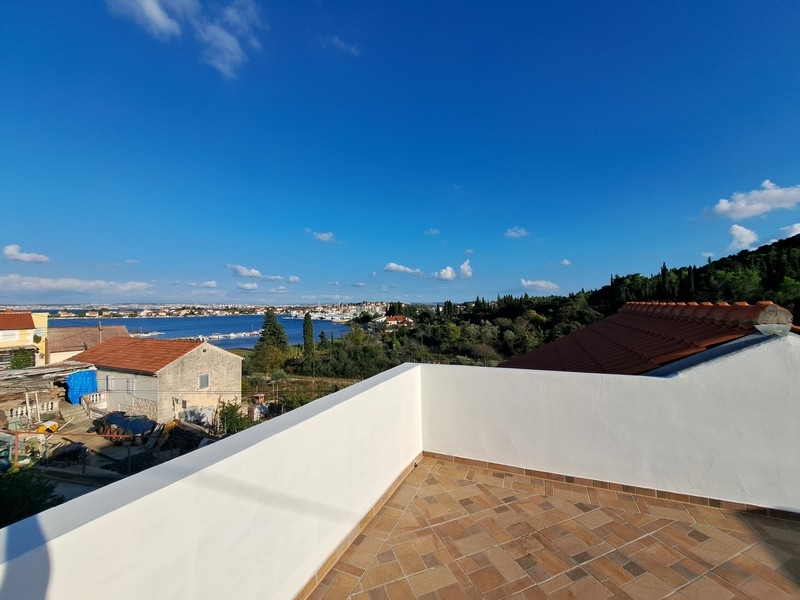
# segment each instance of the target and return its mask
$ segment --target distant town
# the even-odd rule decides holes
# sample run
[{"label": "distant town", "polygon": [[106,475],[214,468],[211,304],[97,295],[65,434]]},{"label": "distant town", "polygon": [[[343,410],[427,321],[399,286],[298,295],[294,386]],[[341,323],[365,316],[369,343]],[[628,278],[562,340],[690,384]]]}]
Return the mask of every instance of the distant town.
[{"label": "distant town", "polygon": [[168,304],[161,305],[145,304],[83,305],[4,305],[5,310],[40,312],[48,312],[52,318],[138,318],[197,316],[218,316],[264,314],[271,311],[277,315],[292,318],[302,318],[309,312],[312,319],[346,322],[351,320],[365,312],[371,315],[384,315],[389,305],[387,302],[361,302],[311,306],[305,305],[283,306],[259,305],[202,305]]}]

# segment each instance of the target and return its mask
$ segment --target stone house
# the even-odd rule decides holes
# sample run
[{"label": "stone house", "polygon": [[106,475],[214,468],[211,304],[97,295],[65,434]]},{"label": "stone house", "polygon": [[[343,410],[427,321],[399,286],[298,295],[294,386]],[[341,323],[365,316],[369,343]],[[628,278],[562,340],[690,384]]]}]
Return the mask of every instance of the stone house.
[{"label": "stone house", "polygon": [[241,399],[241,357],[206,342],[183,340],[169,340],[117,337],[104,341],[73,357],[72,360],[94,365],[97,369],[98,397],[94,398],[98,408],[108,411],[120,410],[135,414],[142,414],[161,422],[167,422],[179,417],[186,409],[215,407],[220,400],[228,401]]}]

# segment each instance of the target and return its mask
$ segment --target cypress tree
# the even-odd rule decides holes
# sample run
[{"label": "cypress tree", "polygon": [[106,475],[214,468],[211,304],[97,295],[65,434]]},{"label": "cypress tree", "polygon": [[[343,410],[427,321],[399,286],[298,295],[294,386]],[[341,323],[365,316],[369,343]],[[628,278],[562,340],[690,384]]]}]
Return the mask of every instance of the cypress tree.
[{"label": "cypress tree", "polygon": [[313,324],[311,315],[308,311],[304,316],[303,329],[304,351],[305,358],[308,360],[312,360],[314,353],[314,337]]}]

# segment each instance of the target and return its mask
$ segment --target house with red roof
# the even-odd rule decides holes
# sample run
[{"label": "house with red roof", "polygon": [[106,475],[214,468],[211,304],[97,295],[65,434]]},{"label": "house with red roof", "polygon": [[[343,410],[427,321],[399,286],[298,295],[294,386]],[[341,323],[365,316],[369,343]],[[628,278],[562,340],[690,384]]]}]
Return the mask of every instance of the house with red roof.
[{"label": "house with red roof", "polygon": [[145,415],[160,422],[167,422],[180,417],[182,412],[194,408],[215,407],[220,400],[229,401],[241,399],[241,357],[206,342],[185,340],[166,340],[149,338],[116,337],[104,341],[74,356],[71,360],[94,365],[97,370],[98,392],[104,397],[105,407],[97,406],[108,411],[120,410],[134,414]]},{"label": "house with red roof", "polygon": [[387,328],[396,327],[407,327],[414,324],[414,320],[403,315],[393,315],[391,316],[384,316],[374,319],[373,322],[378,323],[383,323]]}]

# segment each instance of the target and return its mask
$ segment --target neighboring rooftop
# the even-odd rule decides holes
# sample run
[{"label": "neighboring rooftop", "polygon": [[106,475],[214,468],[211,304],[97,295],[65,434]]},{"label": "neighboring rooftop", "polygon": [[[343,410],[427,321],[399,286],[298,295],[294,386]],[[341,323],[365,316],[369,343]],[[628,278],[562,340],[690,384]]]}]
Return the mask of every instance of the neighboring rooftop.
[{"label": "neighboring rooftop", "polygon": [[0,312],[0,330],[10,331],[15,330],[30,330],[35,328],[32,315],[30,312]]},{"label": "neighboring rooftop", "polygon": [[616,313],[546,345],[506,361],[500,367],[592,373],[643,374],[678,360],[701,353],[711,348],[754,334],[787,333],[793,330],[791,312],[769,301],[763,301],[752,305],[742,302],[731,304],[725,302],[709,303],[628,302]]},{"label": "neighboring rooftop", "polygon": [[202,341],[146,339],[123,337],[117,337],[102,342],[75,356],[71,360],[92,364],[99,368],[154,374],[204,343]]},{"label": "neighboring rooftop", "polygon": [[17,369],[0,370],[0,395],[8,393],[15,393],[40,390],[49,390],[53,382],[61,380],[78,371],[88,370],[93,368],[91,364],[71,360],[60,363]]},{"label": "neighboring rooftop", "polygon": [[118,337],[131,337],[125,326],[112,326],[62,327],[56,327],[48,329],[48,350],[52,353],[80,351],[85,350],[110,339]]}]

